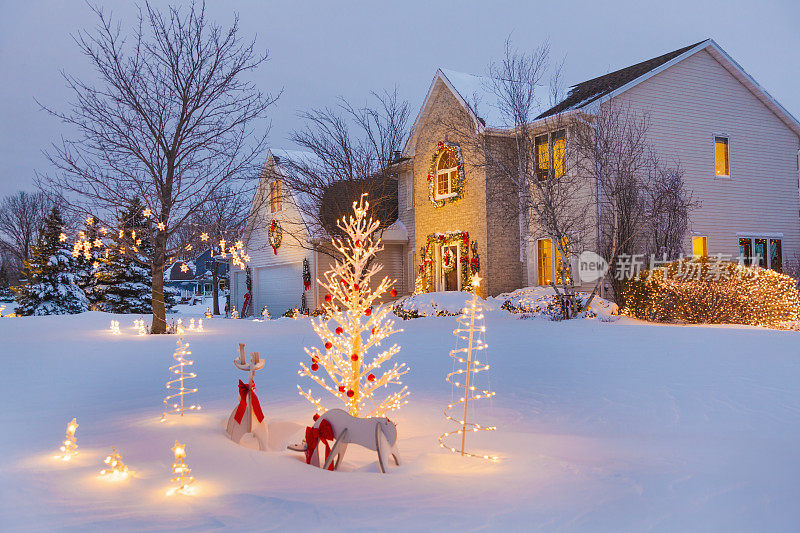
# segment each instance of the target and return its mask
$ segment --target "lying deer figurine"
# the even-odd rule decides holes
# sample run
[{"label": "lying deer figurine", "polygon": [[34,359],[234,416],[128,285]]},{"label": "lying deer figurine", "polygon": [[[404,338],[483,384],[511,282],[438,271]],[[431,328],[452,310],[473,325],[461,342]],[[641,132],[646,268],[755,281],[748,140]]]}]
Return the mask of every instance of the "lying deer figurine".
[{"label": "lying deer figurine", "polygon": [[[350,415],[342,409],[331,409],[317,419],[313,428],[318,429],[323,422],[327,422],[332,428],[334,443],[326,459],[322,468],[327,470],[332,464],[334,469],[338,468],[345,454],[348,444],[353,443],[377,452],[380,471],[386,473],[389,453],[393,458],[396,465],[400,466],[400,457],[397,445],[397,431],[396,426],[390,419],[381,417],[369,418],[358,418]],[[306,447],[311,446],[313,452],[310,456],[309,463],[319,467],[319,455],[317,451],[317,443],[306,442]]]}]

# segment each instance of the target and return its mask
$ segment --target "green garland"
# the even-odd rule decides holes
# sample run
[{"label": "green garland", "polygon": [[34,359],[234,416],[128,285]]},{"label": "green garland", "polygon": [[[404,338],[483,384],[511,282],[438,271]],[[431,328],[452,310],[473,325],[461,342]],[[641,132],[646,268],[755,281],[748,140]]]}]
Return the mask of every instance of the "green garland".
[{"label": "green garland", "polygon": [[[464,163],[460,146],[443,142],[439,142],[437,148],[432,157],[428,178],[429,198],[435,207],[442,207],[448,202],[455,202],[463,197],[465,180]],[[436,174],[437,170],[436,168],[440,155],[446,151],[454,151],[458,162],[458,172],[456,182],[452,185],[456,195],[440,200],[436,198],[436,189],[437,183]]]},{"label": "green garland", "polygon": [[281,244],[283,231],[281,226],[279,222],[275,219],[273,219],[270,224],[268,231],[268,241],[274,252],[276,254]]},{"label": "green garland", "polygon": [[[421,263],[418,270],[422,292],[432,292],[434,288],[433,257],[433,247],[435,243],[444,246],[458,244],[461,251],[461,283],[462,291],[472,292],[472,274],[477,272],[479,268],[479,258],[477,252],[477,241],[470,242],[469,233],[460,231],[451,231],[444,233],[435,233],[428,235],[426,245],[420,248]],[[451,258],[452,266],[443,272],[451,272],[456,258]],[[469,253],[471,249],[474,256],[470,260]]]}]

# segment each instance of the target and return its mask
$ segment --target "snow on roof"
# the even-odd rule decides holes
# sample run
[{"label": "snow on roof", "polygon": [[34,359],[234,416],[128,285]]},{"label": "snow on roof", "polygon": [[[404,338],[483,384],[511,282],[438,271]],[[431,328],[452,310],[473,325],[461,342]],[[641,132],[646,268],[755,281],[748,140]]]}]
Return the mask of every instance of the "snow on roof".
[{"label": "snow on roof", "polygon": [[387,242],[408,242],[409,237],[407,229],[403,223],[398,219],[384,230],[381,237],[382,241]]}]

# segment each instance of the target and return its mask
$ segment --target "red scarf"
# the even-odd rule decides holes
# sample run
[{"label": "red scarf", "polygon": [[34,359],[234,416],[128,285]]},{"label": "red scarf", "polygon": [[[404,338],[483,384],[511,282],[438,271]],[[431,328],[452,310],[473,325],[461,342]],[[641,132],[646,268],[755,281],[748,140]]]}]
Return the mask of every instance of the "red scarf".
[{"label": "red scarf", "polygon": [[241,424],[247,405],[247,396],[250,392],[253,412],[255,415],[259,423],[263,421],[264,417],[259,401],[255,393],[255,389],[254,382],[252,387],[239,380],[239,389],[240,401],[234,417],[237,423]]},{"label": "red scarf", "polygon": [[[327,461],[331,449],[329,441],[333,441],[334,435],[332,427],[328,420],[322,420],[318,428],[314,427],[307,427],[305,435],[306,445],[306,463],[311,465],[311,459],[317,451],[320,441],[325,445],[325,461]],[[334,465],[332,461],[328,469],[334,471]],[[321,467],[324,463],[323,461],[320,465]]]}]

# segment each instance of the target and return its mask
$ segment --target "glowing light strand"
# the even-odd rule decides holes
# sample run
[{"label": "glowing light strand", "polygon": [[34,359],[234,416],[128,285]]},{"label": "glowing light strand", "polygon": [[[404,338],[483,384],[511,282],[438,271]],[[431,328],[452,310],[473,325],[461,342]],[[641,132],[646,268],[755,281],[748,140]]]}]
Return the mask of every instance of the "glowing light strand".
[{"label": "glowing light strand", "polygon": [[194,478],[191,474],[191,470],[186,464],[184,460],[186,456],[186,446],[180,443],[176,440],[172,449],[175,459],[171,467],[172,475],[171,482],[176,484],[177,486],[169,490],[167,494],[173,494],[177,493],[184,494],[188,494],[192,491],[190,485],[194,482]]},{"label": "glowing light strand", "polygon": [[[389,290],[394,297],[394,281],[384,276],[373,291],[369,283],[384,267],[371,259],[383,248],[380,238],[373,234],[379,227],[379,221],[366,217],[369,205],[363,194],[359,201],[353,203],[354,214],[337,221],[337,225],[348,235],[344,240],[337,238],[331,241],[344,260],[337,261],[318,283],[328,291],[322,304],[324,316],[311,322],[312,327],[323,342],[325,348],[304,348],[311,359],[311,364],[300,363],[299,376],[309,378],[329,393],[343,402],[349,414],[360,417],[383,416],[407,403],[408,390],[400,378],[409,371],[404,363],[398,363],[379,374],[380,367],[400,351],[400,347],[395,344],[367,360],[366,356],[369,349],[380,345],[386,337],[403,330],[395,329],[393,321],[387,318],[391,310],[391,306],[382,306],[373,312],[373,306],[380,297]],[[321,413],[327,409],[321,399],[298,385],[299,394],[308,400]],[[373,397],[379,389],[399,384],[400,390],[391,393],[377,404]],[[320,368],[326,371],[327,378],[319,375]]]},{"label": "glowing light strand", "polygon": [[62,454],[59,458],[65,461],[69,460],[73,457],[78,454],[77,448],[78,448],[75,434],[79,425],[74,417],[67,425],[65,439],[63,442],[61,447],[59,448]]},{"label": "glowing light strand", "polygon": [[121,456],[116,448],[112,447],[112,451],[103,461],[108,466],[100,471],[100,475],[110,480],[123,480],[128,478],[132,474],[124,463]]},{"label": "glowing light strand", "polygon": [[[475,386],[475,374],[489,370],[489,365],[472,357],[476,353],[489,347],[484,341],[485,327],[482,323],[484,316],[476,294],[481,278],[475,275],[472,281],[475,288],[470,303],[465,307],[457,320],[461,326],[455,329],[453,334],[465,342],[466,346],[449,351],[451,356],[455,361],[455,370],[447,374],[446,381],[455,388],[464,390],[463,395],[444,409],[446,419],[459,425],[457,430],[443,433],[439,438],[440,445],[454,453],[458,453],[463,456],[477,457],[497,462],[500,457],[466,452],[466,432],[495,431],[496,426],[484,426],[468,420],[468,402],[494,397],[495,393]],[[461,448],[448,445],[445,441],[452,435],[461,435]],[[458,409],[459,414],[451,415],[451,410]],[[460,414],[462,418],[455,418]]]},{"label": "glowing light strand", "polygon": [[187,406],[184,401],[184,396],[188,394],[197,392],[198,388],[186,387],[185,380],[197,377],[195,373],[186,370],[186,367],[194,364],[192,360],[187,358],[191,353],[188,349],[190,343],[183,343],[182,337],[178,337],[177,348],[172,356],[178,363],[172,366],[168,369],[178,377],[167,382],[165,387],[170,391],[177,391],[166,396],[163,401],[164,404],[171,407],[168,411],[164,412],[161,419],[162,422],[167,421],[167,414],[176,414],[183,416],[184,411],[200,410],[201,406],[194,404]]}]

